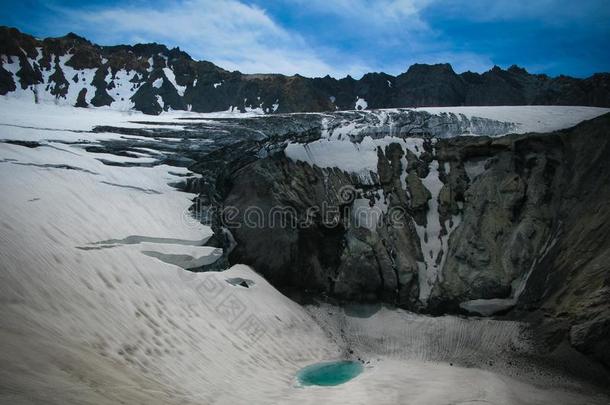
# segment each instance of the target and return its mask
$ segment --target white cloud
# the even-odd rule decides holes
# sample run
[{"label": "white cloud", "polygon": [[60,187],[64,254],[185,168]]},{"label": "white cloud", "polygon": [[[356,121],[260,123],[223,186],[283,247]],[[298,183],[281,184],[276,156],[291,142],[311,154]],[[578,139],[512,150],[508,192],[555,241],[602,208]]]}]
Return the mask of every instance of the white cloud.
[{"label": "white cloud", "polygon": [[[451,63],[456,72],[470,71],[483,72],[495,65],[488,55],[483,55],[467,50],[457,50],[449,40],[441,38],[440,31],[424,18],[424,12],[431,7],[444,8],[447,1],[457,8],[466,2],[453,0],[333,0],[282,0],[287,4],[295,5],[302,8],[299,12],[310,17],[318,15],[330,17],[333,22],[332,32],[348,38],[353,43],[359,43],[360,57],[368,58],[370,63],[362,63],[358,66],[366,70],[352,69],[354,78],[371,71],[383,71],[394,75],[404,73],[412,63]],[[346,56],[339,54],[332,55],[332,51],[324,53],[335,61]],[[349,55],[353,58],[357,55]]]},{"label": "white cloud", "polygon": [[324,0],[290,0],[295,3],[304,8],[303,12],[312,12],[331,14],[342,16],[343,18],[356,19],[359,25],[369,25],[382,26],[397,22],[403,22],[408,19],[412,25],[408,28],[412,29],[425,28],[426,24],[420,20],[419,15],[420,11],[430,4],[434,0],[379,0],[375,1],[363,0],[336,0],[332,1]]},{"label": "white cloud", "polygon": [[[59,25],[65,27],[65,31],[85,32],[95,42],[111,45],[128,42],[158,42],[171,46],[179,46],[196,59],[208,60],[226,69],[239,70],[245,73],[276,73],[342,77],[349,74],[357,78],[368,71],[383,71],[394,74],[403,73],[412,62],[428,63],[451,62],[457,72],[468,70],[483,71],[494,65],[489,57],[466,50],[457,51],[449,39],[441,39],[440,31],[424,18],[429,10],[440,10],[446,16],[459,15],[472,20],[491,20],[526,14],[538,15],[540,7],[526,7],[525,0],[488,2],[481,0],[458,1],[440,0],[276,0],[275,6],[295,8],[301,16],[308,18],[326,17],[330,21],[326,37],[315,32],[296,32],[280,24],[263,8],[272,6],[260,1],[261,6],[246,4],[244,0],[178,0],[150,5],[141,1],[75,9],[53,8],[62,17],[53,19],[54,29]],[[546,5],[556,0],[540,0]]]},{"label": "white cloud", "polygon": [[179,45],[195,58],[209,60],[229,69],[238,69],[247,73],[271,72],[289,74],[298,73],[309,76],[341,73],[336,69],[324,62],[298,34],[288,31],[276,23],[263,9],[234,0],[182,0],[158,7],[117,6],[102,8],[78,10],[58,9],[65,18],[62,23],[72,30],[87,30],[95,41],[108,44],[124,43],[126,39],[134,43],[144,40],[159,42],[172,46]]},{"label": "white cloud", "polygon": [[[300,74],[306,76],[323,76],[327,74],[336,77],[342,77],[348,74],[357,78],[369,71],[383,68],[365,60],[368,56],[352,52],[348,54],[341,50],[325,44],[311,45],[298,33],[281,26],[261,7],[238,0],[179,0],[151,6],[140,2],[73,9],[57,7],[53,8],[62,18],[53,19],[54,29],[59,24],[65,26],[65,31],[86,32],[94,42],[110,45],[122,43],[157,42],[172,46],[179,46],[196,59],[209,60],[226,69],[239,70],[245,73],[267,73]],[[393,43],[408,42],[403,48],[404,52],[416,51],[417,41],[405,41],[405,37],[411,32],[428,30],[427,26],[419,17],[419,11],[433,0],[380,0],[373,2],[365,0],[285,0],[285,7],[303,7],[303,12],[336,16],[337,25],[346,36],[376,39],[388,45]],[[394,34],[399,30],[401,38]]]}]

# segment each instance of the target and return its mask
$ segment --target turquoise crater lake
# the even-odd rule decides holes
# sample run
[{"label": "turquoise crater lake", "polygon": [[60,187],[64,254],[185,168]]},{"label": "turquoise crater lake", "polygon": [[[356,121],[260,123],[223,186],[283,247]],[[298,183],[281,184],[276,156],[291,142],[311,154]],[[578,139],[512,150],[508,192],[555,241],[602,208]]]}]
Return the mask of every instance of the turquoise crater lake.
[{"label": "turquoise crater lake", "polygon": [[343,361],[336,361],[319,363],[313,364],[302,369],[297,374],[298,381],[303,385],[308,386],[314,385],[321,386],[333,386],[342,384],[354,378],[362,372],[363,368],[361,362],[345,360]]}]

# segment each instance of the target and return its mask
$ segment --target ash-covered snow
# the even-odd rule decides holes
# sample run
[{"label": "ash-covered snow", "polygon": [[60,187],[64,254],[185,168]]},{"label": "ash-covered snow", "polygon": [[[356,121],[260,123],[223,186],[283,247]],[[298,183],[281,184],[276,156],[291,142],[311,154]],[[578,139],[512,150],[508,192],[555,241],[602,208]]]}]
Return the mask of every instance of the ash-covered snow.
[{"label": "ash-covered snow", "polygon": [[500,121],[517,123],[517,127],[513,132],[517,133],[538,132],[550,132],[566,128],[571,127],[583,121],[591,119],[606,113],[610,112],[610,108],[574,106],[482,106],[478,107],[433,107],[417,108],[418,111],[426,111],[432,114],[451,113],[465,116],[469,118],[478,117]]}]

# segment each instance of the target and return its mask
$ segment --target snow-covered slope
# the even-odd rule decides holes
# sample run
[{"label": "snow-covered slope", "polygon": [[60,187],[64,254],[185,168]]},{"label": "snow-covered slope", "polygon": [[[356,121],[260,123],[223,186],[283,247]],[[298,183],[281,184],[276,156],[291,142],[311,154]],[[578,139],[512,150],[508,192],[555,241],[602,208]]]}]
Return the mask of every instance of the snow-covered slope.
[{"label": "snow-covered slope", "polygon": [[[2,265],[0,292],[2,363],[0,402],[88,403],[245,403],[251,398],[276,395],[271,388],[282,384],[290,388],[294,370],[310,361],[338,355],[338,351],[299,306],[288,300],[248,268],[238,266],[224,273],[195,274],[157,258],[150,252],[177,257],[203,257],[213,255],[214,248],[200,246],[211,234],[209,229],[188,218],[188,208],[194,195],[180,192],[166,184],[187,172],[173,166],[123,167],[105,165],[82,149],[59,141],[83,141],[83,133],[29,128],[14,136],[13,127],[1,126],[2,138],[42,141],[43,145],[36,148],[4,143],[0,145],[1,209],[0,254]],[[229,284],[226,278],[241,277],[255,282],[250,289]],[[88,132],[86,142],[95,141]],[[98,134],[103,139],[114,135]]]}]

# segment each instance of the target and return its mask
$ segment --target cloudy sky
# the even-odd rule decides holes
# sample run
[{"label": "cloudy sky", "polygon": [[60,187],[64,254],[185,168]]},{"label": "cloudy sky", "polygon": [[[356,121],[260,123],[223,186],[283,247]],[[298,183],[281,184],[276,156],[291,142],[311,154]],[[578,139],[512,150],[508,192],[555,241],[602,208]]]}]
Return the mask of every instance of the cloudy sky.
[{"label": "cloudy sky", "polygon": [[55,0],[31,0],[11,1],[1,0],[0,24],[12,26],[38,37],[60,36],[72,31],[102,45],[144,42],[157,42],[180,47],[196,59],[209,60],[227,69],[251,73],[263,72],[342,77],[348,74],[358,78],[367,71],[382,71],[392,74],[403,72],[412,63],[450,62],[456,71],[486,71],[494,65],[505,67],[516,64],[536,73],[565,74],[582,77],[601,71],[610,71],[610,0],[274,0],[120,0],[67,1]]}]

